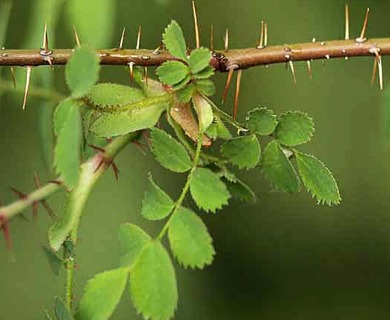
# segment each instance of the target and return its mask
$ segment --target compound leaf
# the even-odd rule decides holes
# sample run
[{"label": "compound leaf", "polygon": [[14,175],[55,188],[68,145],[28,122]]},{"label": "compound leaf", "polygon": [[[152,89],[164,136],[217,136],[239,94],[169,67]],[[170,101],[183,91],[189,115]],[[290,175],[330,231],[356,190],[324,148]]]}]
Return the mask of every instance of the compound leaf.
[{"label": "compound leaf", "polygon": [[149,235],[139,227],[133,224],[127,223],[121,225],[119,229],[118,235],[120,254],[120,267],[126,267],[131,268],[134,264],[139,256],[142,250],[146,245],[150,243],[151,239]]},{"label": "compound leaf", "polygon": [[226,184],[229,191],[232,196],[232,197],[236,198],[241,201],[246,202],[254,203],[257,201],[257,197],[253,190],[246,184],[240,180],[238,179],[234,179],[234,181],[226,181]]},{"label": "compound leaf", "polygon": [[120,300],[127,282],[129,271],[127,268],[120,268],[108,271],[96,275],[93,279],[89,280],[85,288],[85,292],[80,302],[80,304],[75,316],[76,320],[102,320],[109,319],[114,311]]},{"label": "compound leaf", "polygon": [[163,42],[168,51],[173,55],[184,60],[187,60],[186,49],[186,44],[182,29],[177,22],[173,20],[165,29],[163,36]]},{"label": "compound leaf", "polygon": [[84,96],[90,91],[97,81],[99,77],[100,67],[100,61],[98,56],[95,51],[84,47],[79,47],[81,48],[76,48],[71,58],[66,66],[66,80],[69,88],[71,92],[72,97],[76,99],[80,98]]},{"label": "compound leaf", "polygon": [[202,71],[208,67],[210,62],[211,57],[211,53],[209,49],[204,48],[200,48],[192,51],[189,58],[189,64],[192,74],[196,74]]},{"label": "compound leaf", "polygon": [[[179,61],[167,61],[157,68],[156,72],[161,82],[167,85],[172,86],[176,85],[183,81],[184,85],[189,81],[184,81],[187,77],[190,79],[189,75],[190,71],[187,65]],[[175,88],[180,90],[180,87]]]},{"label": "compound leaf", "polygon": [[275,133],[276,138],[282,145],[289,146],[294,146],[299,145],[305,143],[309,141],[313,135],[314,129],[314,125],[312,119],[305,113],[298,111],[290,111],[280,115],[278,124],[276,128]]},{"label": "compound leaf", "polygon": [[270,135],[275,129],[278,123],[276,115],[274,115],[272,110],[263,107],[261,108],[257,108],[247,113],[246,120],[246,124],[249,130],[253,133],[264,136]]},{"label": "compound leaf", "polygon": [[169,215],[172,210],[174,206],[173,200],[157,185],[155,183],[150,174],[149,179],[148,189],[142,201],[142,206],[141,213],[146,219],[153,220],[160,220],[164,218]]},{"label": "compound leaf", "polygon": [[215,139],[219,138],[224,140],[228,140],[233,138],[230,132],[223,122],[218,116],[214,115],[214,119],[213,123],[209,126],[206,132],[206,133],[210,138]]},{"label": "compound leaf", "polygon": [[276,139],[268,144],[264,150],[262,164],[262,169],[264,174],[270,181],[273,186],[278,190],[292,193],[300,190],[300,182],[294,168],[284,153]]},{"label": "compound leaf", "polygon": [[171,136],[165,132],[156,128],[152,128],[151,133],[152,151],[158,162],[164,167],[172,171],[181,173],[190,170],[192,166],[192,162],[190,157],[184,147],[175,139]]},{"label": "compound leaf", "polygon": [[299,172],[302,179],[303,183],[308,191],[318,200],[318,203],[322,203],[330,205],[336,204],[340,203],[341,199],[336,181],[333,176],[330,170],[319,160],[313,156],[305,154],[298,152],[295,153]]},{"label": "compound leaf", "polygon": [[225,184],[221,181],[220,177],[209,169],[203,168],[197,168],[191,180],[190,184],[190,188],[191,194],[198,207],[206,211],[210,211],[215,213],[217,209],[221,209],[223,205],[227,205],[230,195]]},{"label": "compound leaf", "polygon": [[221,152],[232,164],[236,165],[241,169],[245,168],[248,169],[255,167],[259,163],[261,154],[261,149],[259,141],[255,135],[250,135],[248,136],[243,136],[232,139],[227,141],[221,147]]},{"label": "compound leaf", "polygon": [[187,208],[180,207],[173,217],[169,225],[168,236],[171,248],[174,255],[179,262],[181,264],[185,267],[198,268],[202,269],[206,265],[211,264],[215,251],[212,243],[212,239],[207,230],[206,226],[199,216]]},{"label": "compound leaf", "polygon": [[79,176],[79,169],[81,150],[82,131],[81,118],[78,103],[70,98],[61,102],[57,107],[54,116],[54,128],[57,138],[54,153],[54,160],[56,171],[61,177],[67,187],[72,188],[77,183]]},{"label": "compound leaf", "polygon": [[159,241],[154,241],[145,247],[137,260],[130,273],[130,292],[135,306],[138,312],[143,314],[145,319],[160,320],[167,320],[173,317],[177,305],[178,297],[176,278],[172,262],[166,250]]}]

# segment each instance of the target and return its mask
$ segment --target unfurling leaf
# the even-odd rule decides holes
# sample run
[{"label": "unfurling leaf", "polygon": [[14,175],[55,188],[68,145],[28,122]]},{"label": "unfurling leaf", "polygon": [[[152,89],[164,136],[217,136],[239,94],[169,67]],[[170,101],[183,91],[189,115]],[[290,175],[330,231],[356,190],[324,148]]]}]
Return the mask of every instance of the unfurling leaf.
[{"label": "unfurling leaf", "polygon": [[192,74],[196,74],[202,71],[208,67],[209,67],[211,57],[211,53],[209,49],[204,48],[200,48],[192,51],[189,58],[189,64]]},{"label": "unfurling leaf", "polygon": [[80,302],[80,304],[75,316],[75,320],[105,320],[110,318],[121,298],[127,282],[129,271],[127,268],[119,268],[113,270],[107,271],[96,275],[93,279],[89,280],[85,288],[85,292]]},{"label": "unfurling leaf", "polygon": [[174,206],[174,202],[160,187],[156,185],[151,176],[149,176],[149,180],[148,189],[142,201],[142,206],[141,213],[144,218],[151,220],[159,220],[163,219],[169,215],[172,210]]},{"label": "unfurling leaf", "polygon": [[100,63],[99,58],[96,52],[87,48],[82,47],[80,48],[76,48],[71,58],[66,66],[66,80],[68,85],[71,92],[72,97],[76,99],[80,98],[84,96],[90,91],[97,81],[99,77],[100,67]]},{"label": "unfurling leaf", "polygon": [[236,165],[241,169],[245,168],[248,169],[255,167],[259,163],[260,159],[261,151],[260,143],[255,135],[250,135],[248,136],[243,136],[235,138],[224,143],[221,148],[222,153],[232,164]]},{"label": "unfurling leaf", "polygon": [[121,225],[118,234],[119,245],[120,251],[120,267],[126,267],[131,268],[134,264],[139,256],[143,248],[147,245],[152,241],[149,235],[139,227],[133,224],[127,223]]},{"label": "unfurling leaf", "polygon": [[265,175],[269,180],[275,189],[286,192],[298,192],[300,189],[300,182],[294,168],[284,153],[276,139],[268,144],[264,150],[262,164],[262,169]]},{"label": "unfurling leaf", "polygon": [[199,124],[200,132],[204,133],[211,124],[213,122],[214,116],[212,108],[209,102],[199,94],[195,94],[192,99],[194,105],[197,112]]},{"label": "unfurling leaf", "polygon": [[294,146],[302,144],[308,142],[312,138],[314,130],[314,125],[312,119],[305,113],[298,111],[290,111],[280,115],[278,124],[275,131],[275,136],[279,143],[286,146]]},{"label": "unfurling leaf", "polygon": [[173,316],[177,305],[178,297],[177,286],[175,272],[170,257],[165,249],[159,241],[154,241],[145,247],[130,273],[130,293],[135,306],[138,312],[143,314],[145,319],[160,320],[170,320]]},{"label": "unfurling leaf", "polygon": [[54,159],[56,171],[61,177],[67,187],[72,188],[77,183],[79,175],[79,168],[81,152],[82,126],[81,128],[81,117],[78,103],[70,98],[61,102],[56,108],[54,116],[54,129],[57,138],[54,153]]},{"label": "unfurling leaf", "polygon": [[223,122],[218,116],[214,115],[214,120],[212,124],[209,127],[206,132],[209,137],[213,139],[217,139],[219,138],[224,140],[228,140],[233,138],[230,132]]},{"label": "unfurling leaf", "polygon": [[254,192],[249,186],[240,180],[236,179],[233,181],[226,181],[226,184],[229,191],[232,196],[232,197],[236,198],[241,201],[246,202],[255,203],[257,200],[256,194]]},{"label": "unfurling leaf", "polygon": [[165,132],[156,128],[152,128],[151,133],[152,151],[158,162],[164,167],[172,171],[181,173],[190,170],[192,166],[192,162],[190,157],[184,147],[176,140],[171,136]]},{"label": "unfurling leaf", "polygon": [[118,84],[110,83],[99,83],[92,88],[88,93],[85,98],[88,104],[91,105],[100,110],[109,112],[111,111],[115,111],[115,107],[127,105],[135,103],[145,99],[145,95],[141,90],[127,86]]},{"label": "unfurling leaf", "polygon": [[264,136],[270,135],[275,129],[278,123],[276,115],[274,115],[272,110],[263,107],[261,108],[257,108],[248,112],[246,119],[246,124],[249,130],[253,133]]},{"label": "unfurling leaf", "polygon": [[299,172],[302,179],[303,183],[308,191],[318,200],[318,203],[322,203],[330,205],[336,204],[340,203],[341,199],[336,181],[333,176],[331,172],[323,163],[313,156],[305,154],[298,152],[295,153]]},{"label": "unfurling leaf", "polygon": [[74,320],[74,319],[70,311],[61,298],[57,297],[55,297],[54,304],[54,312],[56,319],[57,320]]},{"label": "unfurling leaf", "polygon": [[173,55],[184,60],[187,60],[186,49],[186,43],[184,37],[183,32],[181,28],[177,22],[173,20],[167,27],[163,35],[163,42],[167,50]]},{"label": "unfurling leaf", "polygon": [[198,207],[206,211],[210,211],[215,213],[217,209],[221,209],[223,205],[227,205],[230,195],[225,184],[221,181],[220,177],[209,169],[203,168],[197,168],[191,180],[190,187],[191,194]]},{"label": "unfurling leaf", "polygon": [[[190,79],[189,75],[190,71],[187,65],[179,61],[167,61],[157,68],[156,73],[158,76],[160,81],[165,84],[171,86],[177,85],[188,77],[188,80],[182,83],[187,84]],[[180,87],[175,88],[180,90]]]},{"label": "unfurling leaf", "polygon": [[212,239],[207,230],[206,226],[199,216],[187,208],[180,207],[173,217],[169,225],[168,236],[171,248],[174,255],[179,262],[181,264],[185,267],[198,268],[202,269],[206,265],[211,264],[215,251],[212,243]]}]

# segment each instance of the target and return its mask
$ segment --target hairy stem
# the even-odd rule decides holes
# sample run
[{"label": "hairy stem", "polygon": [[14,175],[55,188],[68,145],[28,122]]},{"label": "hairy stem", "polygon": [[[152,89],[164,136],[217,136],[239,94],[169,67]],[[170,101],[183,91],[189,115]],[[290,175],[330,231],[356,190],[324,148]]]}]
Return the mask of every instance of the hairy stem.
[{"label": "hairy stem", "polygon": [[[220,50],[222,51],[215,51],[210,62],[215,70],[224,72],[233,69],[244,69],[261,65],[267,65],[292,61],[302,61],[322,59],[364,56],[375,56],[375,49],[382,55],[390,55],[390,38],[378,38],[364,41],[350,40],[343,40],[305,43],[287,45],[271,46],[260,49],[255,48]],[[168,60],[178,60],[164,50],[159,51],[143,49],[139,50],[122,50],[112,49],[110,50],[101,50],[97,51],[102,64],[107,65],[128,65],[131,63],[138,66],[157,66]],[[0,66],[34,66],[49,65],[48,57],[40,53],[40,50],[2,50],[0,56]],[[52,65],[65,65],[73,53],[73,49],[53,49],[50,56]]]}]

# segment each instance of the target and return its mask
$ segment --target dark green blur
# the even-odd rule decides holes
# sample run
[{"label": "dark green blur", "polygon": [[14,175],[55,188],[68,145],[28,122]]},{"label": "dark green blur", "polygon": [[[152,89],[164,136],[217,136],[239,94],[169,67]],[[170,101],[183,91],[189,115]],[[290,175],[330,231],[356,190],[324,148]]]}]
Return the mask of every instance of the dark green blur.
[{"label": "dark green blur", "polygon": [[[290,72],[282,65],[255,68],[244,72],[238,117],[243,118],[248,110],[256,106],[266,106],[277,113],[291,109],[303,110],[313,117],[316,125],[315,139],[303,149],[318,156],[333,172],[339,184],[343,201],[339,207],[319,207],[306,191],[293,196],[271,192],[259,169],[242,176],[255,190],[259,199],[256,205],[243,204],[233,201],[229,207],[215,215],[201,213],[214,239],[217,254],[214,264],[202,271],[183,270],[176,264],[180,298],[176,320],[258,319],[271,320],[390,319],[390,216],[389,191],[390,130],[383,127],[386,112],[381,104],[383,96],[377,86],[370,88],[372,58],[313,62],[314,79],[310,82],[304,62],[296,64],[297,84],[293,85]],[[159,167],[150,154],[145,156],[132,144],[119,156],[117,163],[121,171],[120,181],[116,182],[112,173],[108,171],[94,190],[83,219],[77,251],[76,300],[80,300],[85,282],[98,272],[117,266],[118,256],[117,233],[119,223],[128,221],[139,224],[153,234],[158,233],[159,223],[145,222],[140,216],[141,200],[146,187],[148,172],[173,195],[177,195],[184,179]],[[209,45],[209,25],[214,24],[216,49],[222,47],[225,27],[230,29],[230,47],[247,47],[256,45],[262,18],[268,22],[270,44],[308,42],[314,37],[320,40],[344,38],[344,0],[282,0],[267,1],[251,0],[198,0],[197,5],[200,17],[202,44]],[[32,221],[31,210],[24,213],[27,220],[18,218],[13,220],[10,227],[14,247],[15,263],[5,249],[4,240],[0,238],[0,319],[44,319],[44,308],[51,309],[54,295],[63,295],[64,277],[53,275],[41,246],[47,243],[46,232],[51,223],[44,211],[40,211],[39,220]],[[26,112],[22,112],[22,94],[6,93],[0,102],[0,201],[7,204],[15,199],[8,186],[28,192],[34,189],[33,176],[35,170],[44,182],[55,177],[48,169],[42,156],[38,130],[39,115],[46,105],[35,99],[29,99]],[[173,17],[182,25],[190,44],[194,44],[191,5],[190,0],[117,0],[116,17],[112,47],[116,46],[123,24],[127,27],[126,47],[134,46],[138,24],[143,26],[142,47],[155,48],[160,42],[163,29]],[[371,8],[368,37],[390,37],[390,2],[375,0],[351,1],[351,36],[359,35],[366,7]],[[20,49],[25,42],[27,23],[34,1],[14,1],[6,46]],[[58,47],[73,47],[72,28],[62,11],[55,37]],[[101,80],[128,83],[128,75],[122,67],[104,67]],[[138,319],[127,294],[112,319]],[[57,214],[61,213],[64,196],[59,194],[49,200]],[[218,74],[215,78],[218,88],[214,101],[219,101],[226,76]],[[55,68],[57,88],[64,93],[63,68]],[[234,93],[230,92],[225,109],[231,113]],[[390,69],[384,57],[385,83],[387,87]],[[8,79],[8,70],[3,69],[2,76]]]}]

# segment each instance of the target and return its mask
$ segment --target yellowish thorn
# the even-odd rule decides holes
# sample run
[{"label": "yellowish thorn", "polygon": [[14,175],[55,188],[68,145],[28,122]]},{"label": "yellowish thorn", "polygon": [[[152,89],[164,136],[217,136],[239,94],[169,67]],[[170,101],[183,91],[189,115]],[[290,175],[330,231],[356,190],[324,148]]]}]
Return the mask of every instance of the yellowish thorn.
[{"label": "yellowish thorn", "polygon": [[313,78],[313,74],[311,65],[311,61],[309,60],[307,60],[306,63],[307,63],[307,67],[309,75],[310,80],[314,79]]},{"label": "yellowish thorn", "polygon": [[296,79],[295,67],[294,66],[293,61],[290,60],[289,62],[289,66],[292,74],[293,79],[293,83],[296,84],[297,80]]},{"label": "yellowish thorn", "polygon": [[237,74],[236,85],[235,99],[233,113],[233,119],[236,119],[238,108],[238,104],[239,100],[240,90],[242,74],[242,69],[240,69]]},{"label": "yellowish thorn", "polygon": [[22,109],[25,110],[26,105],[27,101],[28,95],[30,84],[31,74],[32,70],[32,66],[27,66],[26,77],[26,81],[24,94],[23,105]]},{"label": "yellowish thorn", "polygon": [[13,66],[10,67],[10,72],[14,88],[16,88],[16,82],[15,71]]},{"label": "yellowish thorn", "polygon": [[73,26],[74,36],[76,44],[77,47],[81,47],[81,44],[79,36],[75,27],[76,26]]},{"label": "yellowish thorn", "polygon": [[347,3],[345,6],[345,40],[349,40],[350,38],[349,23],[350,25],[349,20],[349,6]]},{"label": "yellowish thorn", "polygon": [[197,13],[195,3],[195,1],[192,1],[193,16],[194,22],[195,36],[196,44],[196,48],[200,48],[200,42],[199,29]]},{"label": "yellowish thorn", "polygon": [[124,41],[126,30],[126,29],[124,26],[121,34],[120,42],[119,43],[118,50],[122,50],[123,49]]},{"label": "yellowish thorn", "polygon": [[140,44],[142,32],[142,26],[139,26],[138,30],[137,39],[136,46],[136,50],[139,50],[140,48]]},{"label": "yellowish thorn", "polygon": [[229,45],[229,31],[230,30],[226,29],[224,40],[224,45],[225,51],[228,51]]}]

